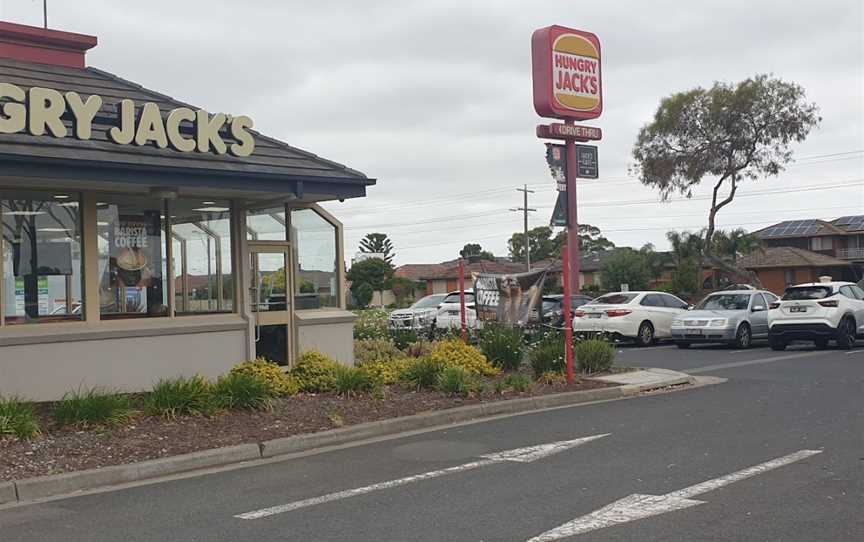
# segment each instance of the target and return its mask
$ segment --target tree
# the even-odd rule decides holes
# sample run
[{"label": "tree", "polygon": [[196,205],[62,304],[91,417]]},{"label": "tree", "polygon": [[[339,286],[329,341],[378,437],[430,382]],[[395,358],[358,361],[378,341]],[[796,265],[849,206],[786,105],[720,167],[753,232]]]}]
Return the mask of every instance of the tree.
[{"label": "tree", "polygon": [[714,184],[701,257],[717,267],[735,274],[747,274],[758,284],[758,279],[754,273],[744,273],[714,255],[714,238],[716,213],[733,201],[741,181],[777,175],[791,159],[790,143],[804,141],[811,130],[821,122],[816,105],[805,100],[805,91],[799,85],[766,75],[758,75],[734,85],[717,82],[709,89],[697,88],[664,98],[651,121],[640,130],[633,150],[634,168],[643,184],[657,188],[664,200],[677,191],[691,198],[693,189],[709,176]]},{"label": "tree", "polygon": [[733,266],[737,263],[737,258],[742,255],[750,253],[761,248],[761,241],[758,235],[748,232],[742,228],[737,228],[729,231],[719,230],[715,232],[714,241],[714,252],[719,256],[730,260]]},{"label": "tree", "polygon": [[615,248],[615,244],[601,235],[601,230],[598,228],[589,224],[580,224],[578,227],[578,232],[580,247],[580,253],[586,255],[592,255]]},{"label": "tree", "polygon": [[393,249],[393,244],[386,234],[382,233],[369,233],[359,243],[360,252],[365,253],[373,253],[382,254],[386,262],[392,265],[392,261],[395,256]]},{"label": "tree", "polygon": [[[529,230],[530,257],[532,262],[553,258],[559,258],[563,247],[566,241],[566,231],[560,231],[553,237],[553,229],[544,225]],[[602,251],[609,250],[615,247],[613,243],[601,235],[600,229],[589,224],[579,224],[580,253],[587,255],[592,255]],[[515,261],[524,261],[524,233],[514,233],[508,242],[510,258]]]},{"label": "tree", "polygon": [[650,243],[647,243],[638,250],[643,259],[647,273],[652,281],[658,281],[662,275],[664,267],[664,255],[655,251],[654,245]]},{"label": "tree", "polygon": [[371,289],[382,293],[393,274],[393,269],[386,261],[376,258],[372,258],[353,264],[345,277],[352,282],[351,290],[355,297],[359,299],[358,295],[363,284],[368,284]]},{"label": "tree", "polygon": [[[552,237],[553,232],[551,227],[545,226],[541,226],[528,230],[528,236],[530,251],[530,258],[532,262],[553,258],[559,256],[562,243],[563,245],[561,236]],[[512,235],[508,242],[510,258],[514,261],[524,261],[525,258],[524,245],[525,234],[517,232]]]},{"label": "tree", "polygon": [[675,293],[686,293],[690,295],[697,293],[702,283],[702,265],[703,243],[701,234],[686,232],[668,231],[666,236],[672,247],[672,256],[675,267],[672,278],[672,288]]},{"label": "tree", "polygon": [[397,306],[402,307],[407,305],[409,301],[414,298],[414,292],[425,287],[424,283],[419,283],[403,277],[394,277],[390,279],[388,286],[396,299]]},{"label": "tree", "polygon": [[677,266],[681,266],[686,260],[693,259],[699,259],[702,252],[702,247],[703,243],[701,235],[684,231],[683,232],[669,231],[666,236],[671,245],[674,262]]},{"label": "tree", "polygon": [[604,290],[617,291],[621,284],[627,284],[630,290],[643,290],[648,288],[650,278],[644,256],[635,250],[629,249],[620,249],[602,264],[600,274],[601,280]]},{"label": "tree", "polygon": [[372,287],[367,283],[362,283],[355,289],[352,284],[352,288],[351,290],[357,305],[361,308],[367,308],[372,299],[374,291]]},{"label": "tree", "polygon": [[483,250],[480,244],[470,243],[465,245],[459,253],[461,257],[466,259],[470,257],[479,257],[480,260],[495,261],[495,256],[489,251]]}]

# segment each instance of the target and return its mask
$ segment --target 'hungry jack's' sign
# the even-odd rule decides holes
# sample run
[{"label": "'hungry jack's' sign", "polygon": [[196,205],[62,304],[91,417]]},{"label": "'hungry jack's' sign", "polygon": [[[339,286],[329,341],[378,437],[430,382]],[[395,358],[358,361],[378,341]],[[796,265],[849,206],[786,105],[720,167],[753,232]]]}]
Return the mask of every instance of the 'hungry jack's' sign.
[{"label": "'hungry jack's' sign", "polygon": [[544,117],[578,120],[585,120],[599,117],[602,112],[602,88],[600,42],[595,34],[554,25],[535,31],[532,37],[532,50],[534,105],[537,113]]},{"label": "'hungry jack's' sign", "polygon": [[[140,109],[140,114],[136,115],[136,102],[125,98],[117,104],[118,124],[107,129],[107,138],[118,144],[153,145],[162,149],[170,146],[180,152],[213,152],[220,155],[228,152],[239,157],[250,156],[254,150],[254,139],[249,131],[253,126],[253,120],[246,116],[232,116],[221,113],[211,114],[203,110],[194,110],[183,107],[173,109],[164,120],[156,103],[146,102]],[[35,136],[48,134],[60,138],[66,137],[69,131],[62,121],[63,114],[70,113],[73,120],[73,136],[88,141],[92,135],[93,123],[104,102],[99,95],[90,95],[86,100],[76,92],[61,93],[52,89],[33,87],[27,90],[8,83],[0,83],[0,134],[13,134],[26,131]],[[236,142],[226,143],[219,132],[225,127]]]}]

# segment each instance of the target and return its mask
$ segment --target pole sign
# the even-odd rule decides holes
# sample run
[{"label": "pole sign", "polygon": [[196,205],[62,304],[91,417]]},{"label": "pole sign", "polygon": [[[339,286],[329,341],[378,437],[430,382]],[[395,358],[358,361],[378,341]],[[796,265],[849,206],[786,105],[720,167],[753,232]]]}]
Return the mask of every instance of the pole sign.
[{"label": "pole sign", "polygon": [[585,120],[597,118],[601,115],[603,106],[602,99],[601,54],[599,38],[592,33],[554,25],[536,30],[532,37],[532,60],[534,108],[541,117],[571,120]]},{"label": "pole sign", "polygon": [[598,150],[596,146],[584,145],[576,145],[577,161],[577,178],[597,179],[599,175],[598,154]]},{"label": "pole sign", "polygon": [[563,192],[559,192],[555,205],[550,223],[550,226],[557,227],[569,227],[568,216],[567,195],[566,191]]},{"label": "pole sign", "polygon": [[564,124],[557,123],[548,125],[538,125],[536,129],[537,137],[544,139],[572,139],[578,141],[592,141],[602,139],[602,130],[598,127],[593,127],[580,125]]}]

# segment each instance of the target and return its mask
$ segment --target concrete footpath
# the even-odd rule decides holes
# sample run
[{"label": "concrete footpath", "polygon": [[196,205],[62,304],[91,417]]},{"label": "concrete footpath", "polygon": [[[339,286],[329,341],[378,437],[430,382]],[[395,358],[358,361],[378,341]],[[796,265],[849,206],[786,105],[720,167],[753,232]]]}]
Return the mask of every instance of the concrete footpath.
[{"label": "concrete footpath", "polygon": [[91,490],[203,469],[245,463],[332,446],[363,442],[367,440],[412,431],[431,431],[441,429],[449,425],[492,417],[513,415],[552,408],[632,397],[647,391],[695,383],[694,377],[677,371],[651,368],[595,378],[597,380],[620,385],[613,387],[491,402],[366,423],[322,432],[298,435],[261,442],[225,447],[141,462],[0,483],[0,505],[29,502]]}]

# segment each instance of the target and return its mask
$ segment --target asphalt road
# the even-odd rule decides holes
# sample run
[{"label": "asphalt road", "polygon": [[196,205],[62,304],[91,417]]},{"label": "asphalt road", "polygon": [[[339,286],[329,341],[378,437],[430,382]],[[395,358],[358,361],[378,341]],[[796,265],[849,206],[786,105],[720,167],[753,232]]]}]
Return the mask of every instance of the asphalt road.
[{"label": "asphalt road", "polygon": [[[864,349],[819,351],[797,348],[778,353],[762,347],[746,351],[699,347],[686,351],[663,345],[655,348],[621,348],[620,364],[670,368],[729,379],[725,383],[676,392],[510,417],[247,468],[0,510],[0,538],[3,542],[210,541],[526,541],[572,522],[568,528],[540,540],[633,541],[675,540],[864,541]],[[491,460],[480,457],[491,453],[591,436],[598,438],[567,449],[543,449],[534,461]],[[238,515],[291,503],[296,508],[256,519],[240,519]],[[296,502],[357,488],[363,490],[302,503]],[[614,510],[583,518],[624,498]],[[581,529],[582,535],[554,538]],[[395,484],[380,483],[410,477]]]}]

